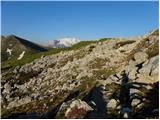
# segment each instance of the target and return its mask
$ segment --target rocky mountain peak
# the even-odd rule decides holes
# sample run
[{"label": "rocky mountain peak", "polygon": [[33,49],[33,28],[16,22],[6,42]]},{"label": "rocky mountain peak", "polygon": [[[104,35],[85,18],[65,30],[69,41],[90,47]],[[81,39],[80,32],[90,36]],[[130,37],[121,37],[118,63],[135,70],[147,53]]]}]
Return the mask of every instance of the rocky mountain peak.
[{"label": "rocky mountain peak", "polygon": [[80,42],[80,40],[76,38],[61,38],[61,39],[50,41],[48,42],[48,46],[55,48],[61,48],[66,47],[70,47],[75,44],[79,42]]}]

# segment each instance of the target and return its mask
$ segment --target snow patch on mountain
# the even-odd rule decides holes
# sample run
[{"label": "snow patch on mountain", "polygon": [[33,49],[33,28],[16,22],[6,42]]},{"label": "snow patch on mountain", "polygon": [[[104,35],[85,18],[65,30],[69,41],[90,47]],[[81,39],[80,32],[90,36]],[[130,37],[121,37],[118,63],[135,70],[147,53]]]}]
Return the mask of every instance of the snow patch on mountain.
[{"label": "snow patch on mountain", "polygon": [[75,44],[81,40],[74,38],[63,38],[59,40],[59,44],[63,45],[68,46],[68,47],[73,45],[74,44]]},{"label": "snow patch on mountain", "polygon": [[17,59],[17,60],[21,60],[23,57],[25,53],[25,51],[23,51],[19,56]]},{"label": "snow patch on mountain", "polygon": [[79,42],[80,42],[80,40],[76,38],[60,38],[62,39],[54,40],[49,42],[49,46],[54,47],[52,48],[57,48],[70,47],[75,44]]}]

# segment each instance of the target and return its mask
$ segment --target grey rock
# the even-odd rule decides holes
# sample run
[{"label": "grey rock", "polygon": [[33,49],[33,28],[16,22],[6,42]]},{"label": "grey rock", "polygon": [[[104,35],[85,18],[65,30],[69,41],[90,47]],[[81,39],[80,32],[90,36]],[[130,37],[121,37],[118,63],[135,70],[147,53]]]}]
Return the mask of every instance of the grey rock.
[{"label": "grey rock", "polygon": [[153,86],[148,85],[147,85],[144,87],[148,90],[154,89],[151,87]]},{"label": "grey rock", "polygon": [[127,107],[123,107],[123,105],[120,109],[120,113],[123,114],[123,118],[127,118],[126,119],[130,117],[131,116],[129,116],[132,112],[131,108]]},{"label": "grey rock", "polygon": [[9,102],[13,101],[14,99],[9,97],[7,100]]},{"label": "grey rock", "polygon": [[32,98],[31,100],[31,97],[27,96],[23,98],[22,98],[21,102],[25,104],[31,102]]},{"label": "grey rock", "polygon": [[8,100],[10,99],[10,95],[8,93],[5,98]]},{"label": "grey rock", "polygon": [[4,85],[4,89],[3,93],[11,94],[10,93],[12,88],[9,83],[7,83]]},{"label": "grey rock", "polygon": [[18,101],[17,100],[13,100],[15,101],[12,101],[8,104],[7,109],[9,109],[17,106],[18,105]]},{"label": "grey rock", "polygon": [[134,80],[136,79],[137,69],[135,68],[136,69],[132,69],[132,70],[129,74],[129,76],[128,74],[129,79]]},{"label": "grey rock", "polygon": [[159,81],[159,61],[158,63],[159,56],[156,56],[152,58],[145,63],[144,62],[144,66],[143,66],[141,70],[140,68],[140,75],[139,73],[138,77],[137,81],[140,82],[149,83],[153,83]]},{"label": "grey rock", "polygon": [[109,108],[116,109],[117,103],[118,102],[114,99],[112,99],[108,102],[107,107]]},{"label": "grey rock", "polygon": [[44,100],[44,96],[40,96],[39,99],[40,100]]},{"label": "grey rock", "polygon": [[68,91],[69,86],[65,83],[64,83],[61,89],[62,90],[66,91],[67,89]]},{"label": "grey rock", "polygon": [[38,100],[40,96],[40,93],[36,92],[38,93],[32,93],[31,96],[34,100]]},{"label": "grey rock", "polygon": [[141,93],[142,93],[140,90],[131,88],[130,90],[130,94]]},{"label": "grey rock", "polygon": [[14,70],[13,69],[13,73],[17,74],[19,72],[20,66],[16,66]]},{"label": "grey rock", "polygon": [[134,54],[134,58],[137,64],[139,64],[143,62],[147,61],[148,57],[148,54],[144,52],[138,52]]},{"label": "grey rock", "polygon": [[63,102],[59,109],[59,111],[60,111],[67,108],[68,106],[69,105],[65,102]]},{"label": "grey rock", "polygon": [[133,107],[137,105],[141,102],[139,99],[133,99],[131,103],[131,104]]},{"label": "grey rock", "polygon": [[21,105],[26,104],[30,102],[31,102],[31,97],[27,96],[21,99],[18,99],[18,98],[13,101],[12,101],[8,104],[7,109],[14,108],[12,107],[17,107]]},{"label": "grey rock", "polygon": [[[80,99],[72,101],[70,105],[69,104],[69,109],[68,107],[65,113],[65,117],[67,118],[74,119],[78,117],[76,116],[80,116],[76,114],[72,116],[68,116],[72,111],[73,109],[74,111],[74,108],[78,109],[82,109],[86,112],[91,111],[94,109],[88,105],[85,101],[82,101]],[[85,113],[78,113],[83,115]],[[85,116],[81,116],[82,118]]]},{"label": "grey rock", "polygon": [[19,88],[19,85],[18,84],[14,84],[14,88]]},{"label": "grey rock", "polygon": [[1,94],[0,96],[1,104],[3,104],[5,100],[3,96]]},{"label": "grey rock", "polygon": [[158,68],[159,64],[159,56],[156,56],[152,58],[145,63],[144,64],[143,68],[139,71],[141,72],[139,73],[148,75],[157,74],[158,73],[159,67]]}]

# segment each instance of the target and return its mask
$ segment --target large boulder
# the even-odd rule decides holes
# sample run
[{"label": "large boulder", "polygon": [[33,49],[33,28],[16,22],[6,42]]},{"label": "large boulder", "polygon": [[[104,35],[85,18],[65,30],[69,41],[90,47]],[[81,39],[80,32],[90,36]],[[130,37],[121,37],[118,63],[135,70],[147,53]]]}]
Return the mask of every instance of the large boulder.
[{"label": "large boulder", "polygon": [[158,74],[159,72],[159,55],[158,55],[154,57],[145,62],[143,67],[140,71],[141,74],[154,75]]},{"label": "large boulder", "polygon": [[134,54],[134,58],[137,64],[139,64],[143,62],[147,61],[148,57],[148,54],[144,52],[138,52]]},{"label": "large boulder", "polygon": [[80,99],[72,101],[70,105],[69,104],[69,109],[68,107],[65,113],[65,117],[69,119],[74,119],[79,118],[80,119],[84,118],[84,117],[88,111],[92,111],[93,110],[92,107],[91,107],[84,101],[82,101]]},{"label": "large boulder", "polygon": [[10,94],[12,88],[10,84],[8,83],[7,82],[4,86],[3,94],[4,93]]},{"label": "large boulder", "polygon": [[140,74],[138,76],[137,82],[149,83],[153,83],[158,81],[159,79],[159,56],[156,56],[150,59],[146,62],[145,62],[143,67],[142,68],[141,70],[140,68]]}]

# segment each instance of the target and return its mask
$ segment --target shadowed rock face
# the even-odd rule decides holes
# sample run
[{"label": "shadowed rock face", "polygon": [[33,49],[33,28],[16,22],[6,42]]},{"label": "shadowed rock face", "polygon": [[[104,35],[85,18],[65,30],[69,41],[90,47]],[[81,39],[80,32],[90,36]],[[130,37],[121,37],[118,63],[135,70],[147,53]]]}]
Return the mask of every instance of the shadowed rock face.
[{"label": "shadowed rock face", "polygon": [[96,42],[77,50],[67,51],[43,57],[35,60],[22,66],[15,67],[14,70],[7,71],[2,74],[1,100],[2,106],[2,118],[87,118],[92,119],[97,118],[101,119],[110,118],[158,118],[159,107],[159,76],[158,70],[159,60],[159,55],[157,51],[159,50],[157,43],[159,40],[157,31],[154,32],[131,42],[127,40],[118,39]]}]

